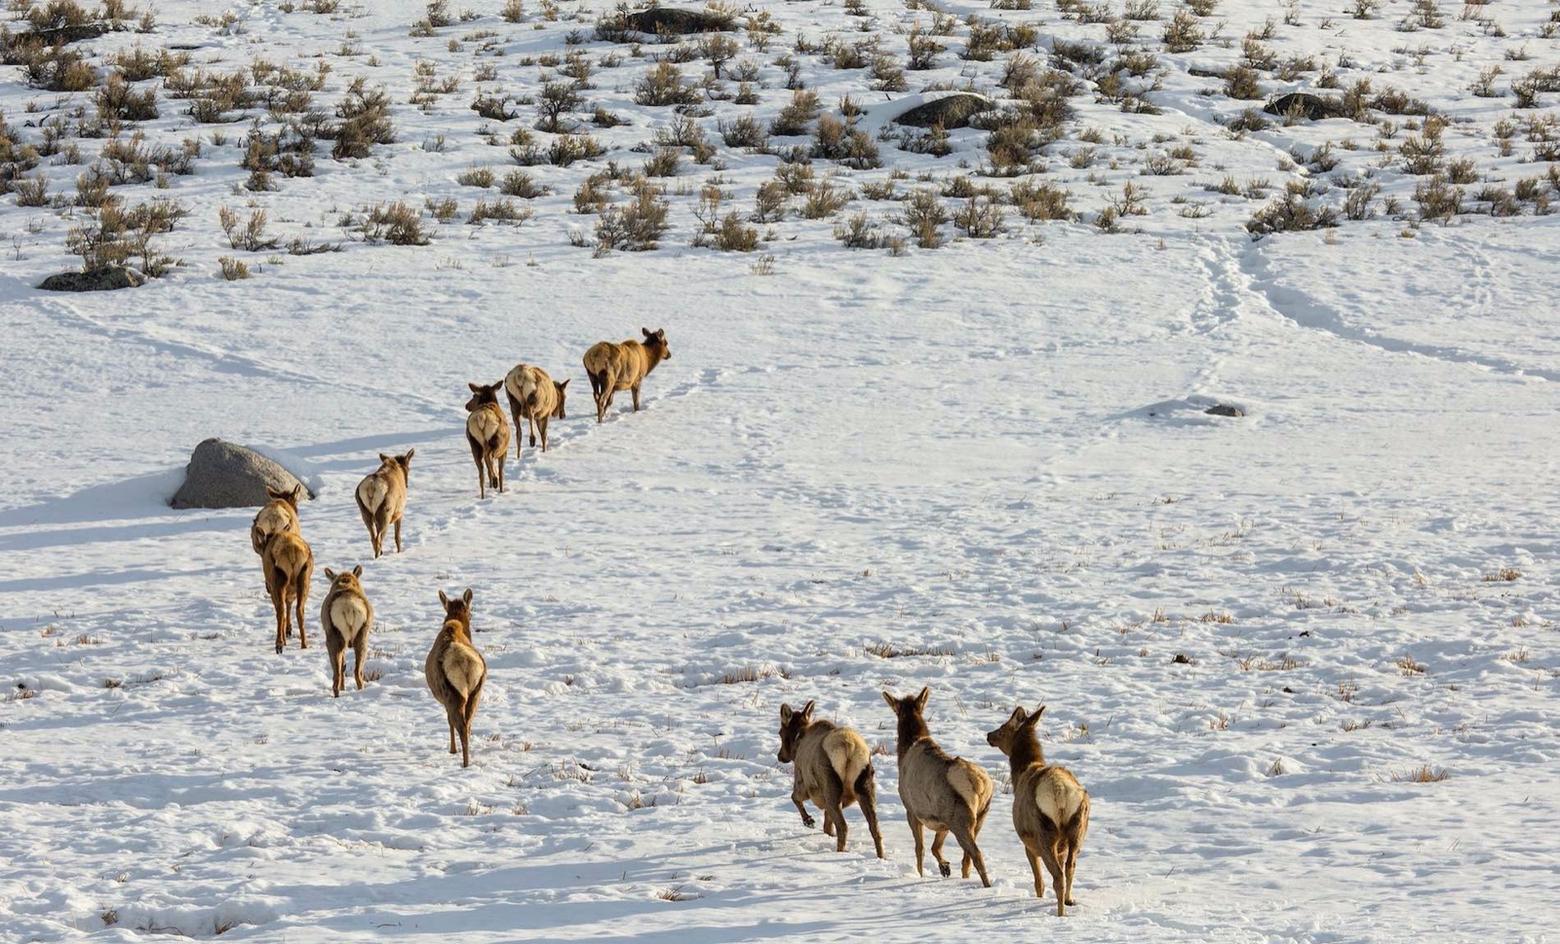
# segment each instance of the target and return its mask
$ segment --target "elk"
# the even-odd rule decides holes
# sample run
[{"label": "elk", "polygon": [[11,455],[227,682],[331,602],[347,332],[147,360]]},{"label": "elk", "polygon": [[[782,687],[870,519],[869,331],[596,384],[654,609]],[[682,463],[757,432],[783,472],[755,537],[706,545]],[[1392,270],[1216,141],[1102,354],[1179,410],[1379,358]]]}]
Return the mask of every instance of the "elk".
[{"label": "elk", "polygon": [[306,629],[304,616],[313,568],[312,549],[296,531],[284,531],[271,535],[266,541],[262,557],[267,588],[276,614],[275,652],[280,655],[284,650],[286,640],[291,634],[290,603],[295,610],[301,648],[307,648]]},{"label": "elk", "polygon": [[603,341],[592,345],[584,355],[583,362],[591,383],[596,406],[598,423],[602,423],[616,390],[631,390],[634,412],[640,409],[640,387],[645,378],[662,361],[671,359],[664,329],[653,331],[642,327],[644,343],[632,338],[619,343]]},{"label": "elk", "polygon": [[440,590],[439,597],[446,610],[444,622],[425,661],[425,675],[430,691],[445,709],[449,731],[449,752],[455,755],[458,734],[463,767],[469,767],[471,727],[480,699],[487,672],[485,660],[472,644],[470,634],[470,606],[472,591],[467,587],[462,597],[452,601]]},{"label": "elk", "polygon": [[504,384],[500,382],[492,385],[468,384],[473,395],[465,405],[467,411],[466,436],[476,465],[479,482],[479,496],[485,499],[485,488],[490,486],[502,493],[504,489],[504,468],[509,440],[509,426],[498,403],[496,391]]},{"label": "elk", "polygon": [[923,688],[917,695],[897,698],[885,690],[881,695],[896,715],[899,792],[915,843],[917,872],[923,876],[923,825],[935,831],[931,851],[944,878],[951,875],[951,867],[940,852],[950,831],[963,851],[961,875],[968,879],[972,862],[986,888],[991,884],[976,840],[990,806],[994,791],[992,781],[984,769],[969,760],[949,755],[932,739],[922,713],[929,698],[929,688]]},{"label": "elk", "polygon": [[794,777],[791,798],[807,828],[814,827],[814,818],[806,811],[805,801],[811,801],[823,811],[824,833],[836,837],[837,852],[845,852],[847,832],[843,809],[858,802],[870,830],[878,859],[885,858],[876,814],[874,773],[869,748],[859,733],[826,720],[813,720],[814,701],[809,700],[798,712],[785,703],[780,706],[780,746],[777,756],[779,763],[793,763]]},{"label": "elk", "polygon": [[301,533],[300,522],[297,509],[303,492],[302,485],[295,485],[291,490],[281,491],[266,487],[266,492],[269,500],[256,515],[251,525],[251,542],[255,553],[261,556],[268,593],[270,588],[270,569],[264,565],[264,549],[267,540],[274,534],[286,531]]},{"label": "elk", "polygon": [[402,551],[401,526],[406,502],[410,463],[416,451],[410,448],[405,454],[394,456],[379,453],[380,467],[361,481],[354,494],[363,521],[368,531],[375,560],[382,555],[382,544],[386,527],[393,524],[396,553]]},{"label": "elk", "polygon": [[1067,768],[1046,764],[1036,732],[1036,724],[1045,710],[1043,705],[1029,715],[1020,705],[1001,726],[987,733],[987,742],[1008,757],[1012,774],[1014,828],[1022,842],[1033,874],[1036,897],[1044,899],[1041,861],[1049,872],[1057,896],[1057,916],[1064,916],[1066,906],[1075,904],[1072,892],[1077,856],[1087,832],[1090,806],[1088,794]]},{"label": "elk", "polygon": [[550,418],[566,419],[565,406],[567,379],[561,383],[555,382],[543,368],[522,364],[513,368],[505,377],[504,384],[515,426],[517,462],[521,455],[522,418],[529,420],[530,444],[535,449],[540,434],[542,451],[546,453],[548,446],[548,423]]},{"label": "elk", "polygon": [[354,680],[359,691],[364,686],[363,670],[369,634],[373,622],[374,610],[363,591],[361,583],[362,567],[358,565],[348,572],[335,573],[328,567],[323,572],[331,584],[322,605],[321,622],[333,675],[332,694],[337,698],[345,685],[345,669],[346,651],[349,646],[354,650]]}]

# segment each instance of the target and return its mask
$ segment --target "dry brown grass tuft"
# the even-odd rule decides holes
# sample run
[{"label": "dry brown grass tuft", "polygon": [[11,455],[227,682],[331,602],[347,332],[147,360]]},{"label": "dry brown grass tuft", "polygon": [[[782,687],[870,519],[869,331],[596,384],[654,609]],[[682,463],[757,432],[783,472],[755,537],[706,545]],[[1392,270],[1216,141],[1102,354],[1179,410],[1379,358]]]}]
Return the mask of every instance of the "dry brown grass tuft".
[{"label": "dry brown grass tuft", "polygon": [[1443,768],[1436,768],[1426,764],[1406,772],[1393,772],[1390,778],[1392,782],[1423,783],[1441,782],[1449,778],[1449,771]]}]

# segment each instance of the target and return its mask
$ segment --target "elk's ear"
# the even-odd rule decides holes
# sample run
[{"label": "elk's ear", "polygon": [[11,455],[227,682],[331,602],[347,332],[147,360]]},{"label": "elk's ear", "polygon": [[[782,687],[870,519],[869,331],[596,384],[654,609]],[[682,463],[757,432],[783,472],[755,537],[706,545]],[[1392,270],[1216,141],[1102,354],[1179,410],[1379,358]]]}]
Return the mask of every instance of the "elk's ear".
[{"label": "elk's ear", "polygon": [[449,605],[449,599],[442,589],[437,593],[442,606],[447,609]]},{"label": "elk's ear", "polygon": [[465,603],[469,606],[471,603],[473,595],[472,589],[468,587],[465,590],[462,598]]},{"label": "elk's ear", "polygon": [[781,722],[783,724],[789,724],[794,712],[788,703],[782,703],[779,710]]},{"label": "elk's ear", "polygon": [[479,393],[481,388],[477,384],[468,382],[468,386],[472,393]]},{"label": "elk's ear", "polygon": [[387,463],[392,461],[392,457],[388,455],[383,453],[379,453],[378,456],[382,463]]},{"label": "elk's ear", "polygon": [[1020,725],[1026,721],[1025,711],[1021,705],[1016,707],[1010,716],[1007,722],[1008,725]]},{"label": "elk's ear", "polygon": [[329,581],[334,581],[336,574],[331,568],[328,567],[324,569],[324,574]]},{"label": "elk's ear", "polygon": [[882,691],[881,694],[884,700],[892,710],[894,708],[897,712],[897,702],[893,695],[887,691]]},{"label": "elk's ear", "polygon": [[1027,724],[1032,724],[1038,721],[1046,709],[1046,705],[1042,705],[1027,717]]},{"label": "elk's ear", "polygon": [[275,500],[285,499],[289,493],[276,490],[267,485],[266,490],[267,496],[272,499]]},{"label": "elk's ear", "polygon": [[292,501],[295,504],[303,498],[303,486],[300,484],[294,486],[290,493]]},{"label": "elk's ear", "polygon": [[404,455],[399,458],[399,460],[403,467],[409,466],[412,459],[415,453],[415,447],[407,451]]},{"label": "elk's ear", "polygon": [[647,328],[642,326],[642,333],[646,338],[650,338],[654,337],[654,333]]},{"label": "elk's ear", "polygon": [[803,708],[801,712],[804,721],[810,721],[815,705],[815,700],[809,700]]},{"label": "elk's ear", "polygon": [[924,710],[930,695],[929,687],[924,687],[916,698],[917,710]]},{"label": "elk's ear", "polygon": [[360,563],[359,565],[355,565],[352,572],[355,577],[361,577],[363,570],[362,566]]},{"label": "elk's ear", "polygon": [[658,339],[665,340],[665,332],[664,328],[656,329],[655,335]]},{"label": "elk's ear", "polygon": [[560,391],[564,390],[568,385],[570,383],[570,379],[566,379],[566,380],[556,385]]}]

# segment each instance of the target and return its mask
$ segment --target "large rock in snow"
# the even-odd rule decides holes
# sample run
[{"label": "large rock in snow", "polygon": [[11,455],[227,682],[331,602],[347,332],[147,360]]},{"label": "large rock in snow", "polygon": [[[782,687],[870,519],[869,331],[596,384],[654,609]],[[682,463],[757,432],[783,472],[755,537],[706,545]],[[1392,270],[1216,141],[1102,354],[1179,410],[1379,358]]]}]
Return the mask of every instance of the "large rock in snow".
[{"label": "large rock in snow", "polygon": [[944,130],[967,126],[974,115],[994,109],[996,105],[992,100],[979,94],[964,92],[951,92],[934,98],[928,95],[909,97],[921,101],[900,100],[906,107],[891,119],[898,124],[927,128],[940,125]]},{"label": "large rock in snow", "polygon": [[105,266],[90,270],[59,273],[48,277],[38,287],[44,290],[74,292],[99,291],[137,287],[144,283],[143,277],[134,271],[121,266]]},{"label": "large rock in snow", "polygon": [[624,19],[625,26],[629,29],[652,36],[660,34],[671,34],[678,35],[730,30],[730,20],[718,18],[702,11],[683,9],[653,7],[649,9],[628,13]]},{"label": "large rock in snow", "polygon": [[1285,116],[1292,112],[1300,115],[1309,120],[1320,120],[1324,118],[1339,116],[1342,112],[1341,103],[1336,100],[1304,92],[1293,92],[1279,96],[1268,103],[1264,110],[1271,114]]},{"label": "large rock in snow", "polygon": [[[273,460],[253,450],[214,437],[200,443],[195,449],[186,470],[185,480],[171,501],[173,508],[226,508],[263,506],[268,500],[266,489],[288,490],[304,484],[289,471]],[[311,499],[314,495],[304,486],[303,494]]]}]

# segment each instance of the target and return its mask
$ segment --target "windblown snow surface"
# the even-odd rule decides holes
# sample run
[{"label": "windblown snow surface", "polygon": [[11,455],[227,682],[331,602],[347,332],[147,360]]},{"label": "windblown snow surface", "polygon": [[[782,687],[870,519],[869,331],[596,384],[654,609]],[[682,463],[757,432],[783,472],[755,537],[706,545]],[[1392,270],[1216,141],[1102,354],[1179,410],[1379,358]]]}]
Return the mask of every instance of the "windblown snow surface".
[{"label": "windblown snow surface", "polygon": [[[1244,34],[1284,8],[1227,0],[1203,25],[1224,37],[1163,61],[1150,115],[1080,91],[1064,135],[1034,157],[1073,197],[1073,221],[1029,222],[1009,207],[1000,235],[901,253],[846,249],[831,226],[856,211],[897,233],[897,203],[861,195],[834,220],[787,217],[751,255],[693,247],[697,190],[718,173],[744,215],[780,159],[722,146],[714,125],[743,106],[717,99],[701,118],[725,169],[682,161],[659,250],[592,254],[594,216],[574,214],[570,195],[610,159],[634,170],[673,111],[632,101],[651,53],[592,35],[603,4],[528,5],[519,24],[476,2],[471,20],[408,36],[422,4],[376,3],[326,14],[265,3],[157,3],[155,30],[94,39],[96,53],[183,44],[202,68],[330,64],[325,111],[358,74],[389,89],[397,140],[347,162],[319,151],[316,174],[252,194],[238,165],[248,124],[198,125],[174,99],[142,127],[150,141],[205,138],[193,175],[114,189],[133,202],[168,195],[191,211],[163,244],[186,264],[136,290],[59,296],[32,286],[74,263],[63,247],[82,210],[0,204],[0,387],[5,480],[0,531],[0,939],[141,941],[153,933],[253,941],[1183,941],[1538,941],[1554,937],[1557,901],[1560,471],[1560,227],[1533,202],[1502,218],[1474,199],[1448,223],[1416,220],[1415,178],[1396,163],[1408,116],[1377,151],[1378,127],[1339,118],[1232,136],[1219,125],[1250,105],[1218,93]],[[1556,58],[1544,3],[1491,4],[1502,36],[1446,7],[1440,29],[1399,29],[1411,6],[1391,0],[1370,20],[1303,0],[1265,43],[1317,63],[1287,83],[1263,72],[1263,92],[1316,87],[1317,68],[1400,86],[1452,116],[1445,147],[1502,187],[1546,172],[1522,134],[1502,157],[1496,122],[1541,114],[1467,91],[1482,68],[1503,66],[1497,89]],[[938,82],[998,93],[1004,60],[962,60],[966,15],[1038,26],[1040,58],[1059,39],[1107,48],[1104,29],[1043,1],[1018,12],[958,1],[917,9],[868,0],[861,15],[827,3],[759,3],[783,29],[767,53],[731,34],[759,70],[757,115],[767,122],[791,97],[776,58],[789,51],[824,104],[889,97],[794,43],[876,33],[902,59],[908,26],[943,9],[958,19],[933,70],[909,73],[911,94]],[[265,449],[319,488],[300,516],[316,557],[309,649],[272,652],[273,619],[246,531],[253,511],[170,510],[190,448],[211,435]],[[515,164],[476,132],[532,125],[533,107],[504,127],[469,110],[476,90],[535,95],[544,54],[621,55],[583,94],[628,122],[596,133],[610,153],[569,167],[529,167],[544,193],[519,227],[463,222],[482,191],[456,183],[462,170]],[[993,773],[999,793],[980,841],[995,883],[917,875],[895,777],[892,716],[878,694],[925,687],[933,735]],[[1008,766],[983,737],[1017,705],[1047,705],[1041,741],[1090,790],[1094,814],[1069,915],[1036,898],[1009,816]],[[847,853],[799,822],[776,750],[779,705],[810,700],[874,744],[887,860],[877,860],[855,809]],[[574,381],[546,456],[527,446],[506,493],[479,501],[463,428],[467,381],[494,382],[522,359]],[[424,687],[422,661],[442,618],[436,591],[469,588],[489,674],[469,770],[446,753],[443,713]],[[333,700],[317,617],[326,568],[359,564],[376,611],[367,687]],[[1289,182],[1367,173],[1383,187],[1371,219],[1252,241],[1241,225]],[[638,415],[624,392],[597,426],[578,359],[589,342],[635,335],[665,327],[673,356],[649,377]],[[414,448],[404,552],[374,562],[351,493],[381,453]],[[881,144],[882,168],[850,171],[819,158],[814,171],[856,187],[904,168],[898,195],[964,174],[984,186],[985,131],[959,129],[945,158]],[[447,197],[462,209],[421,247],[368,244],[336,224],[373,201]],[[267,209],[273,235],[343,242],[337,253],[235,252],[216,225],[219,206]],[[3,66],[0,101],[16,135],[38,141],[37,117],[91,97],[38,91]],[[1096,217],[1129,181],[1147,197],[1113,234]],[[1142,174],[1142,162],[1180,141],[1199,155],[1177,175]],[[1288,157],[1353,136],[1332,177]],[[412,106],[418,61],[462,86]],[[83,167],[44,160],[35,172],[68,198]],[[1227,175],[1269,183],[1257,197],[1208,189]],[[251,279],[222,281],[217,256],[247,258]],[[1169,6],[1138,39],[1158,51]]]}]

